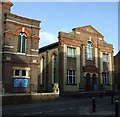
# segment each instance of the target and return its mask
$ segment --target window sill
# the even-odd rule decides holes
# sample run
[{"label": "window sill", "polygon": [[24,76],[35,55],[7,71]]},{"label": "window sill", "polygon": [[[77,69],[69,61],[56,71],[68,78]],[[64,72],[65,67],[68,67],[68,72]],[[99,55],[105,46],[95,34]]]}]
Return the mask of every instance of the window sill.
[{"label": "window sill", "polygon": [[68,85],[78,85],[76,84],[65,84]]},{"label": "window sill", "polygon": [[23,53],[17,52],[18,55],[26,55],[26,53]]},{"label": "window sill", "polygon": [[68,56],[66,57],[68,58],[72,58],[76,59],[76,57]]},{"label": "window sill", "polygon": [[90,60],[92,59],[85,59],[88,61],[94,61],[94,59]]},{"label": "window sill", "polygon": [[105,84],[103,85],[110,86],[110,84],[109,84]]},{"label": "window sill", "polygon": [[26,78],[30,79],[30,77],[26,76],[13,76],[13,78],[18,78],[22,79]]}]

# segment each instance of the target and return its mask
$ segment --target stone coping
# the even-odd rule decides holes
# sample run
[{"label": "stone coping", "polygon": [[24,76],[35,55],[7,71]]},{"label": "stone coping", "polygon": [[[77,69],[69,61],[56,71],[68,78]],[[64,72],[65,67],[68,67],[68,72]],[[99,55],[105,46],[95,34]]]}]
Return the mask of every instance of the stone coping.
[{"label": "stone coping", "polygon": [[1,95],[0,93],[0,96],[4,97],[7,96],[20,96],[33,95],[42,95],[40,96],[47,95],[59,95],[59,93],[54,93],[50,92],[52,93],[30,93],[26,94],[28,93],[15,94],[8,94],[10,93],[3,94]]}]

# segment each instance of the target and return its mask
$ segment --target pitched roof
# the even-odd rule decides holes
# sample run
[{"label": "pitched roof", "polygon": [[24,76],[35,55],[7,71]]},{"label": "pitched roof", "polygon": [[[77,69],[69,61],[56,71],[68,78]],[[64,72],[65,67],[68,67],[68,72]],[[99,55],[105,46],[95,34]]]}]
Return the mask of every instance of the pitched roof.
[{"label": "pitched roof", "polygon": [[41,48],[39,48],[39,53],[42,52],[43,52],[49,49],[52,49],[58,46],[59,42],[54,42],[56,43],[53,43],[49,45],[45,46]]}]

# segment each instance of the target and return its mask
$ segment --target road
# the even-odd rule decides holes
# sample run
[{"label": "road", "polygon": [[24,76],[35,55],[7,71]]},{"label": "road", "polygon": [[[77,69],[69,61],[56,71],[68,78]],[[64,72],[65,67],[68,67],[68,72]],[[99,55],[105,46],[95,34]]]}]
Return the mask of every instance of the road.
[{"label": "road", "polygon": [[[73,97],[61,97],[60,99],[54,102],[44,103],[39,103],[25,104],[17,105],[7,106],[3,106],[3,110],[2,108],[3,113],[1,114],[6,115],[89,115],[88,111],[90,110],[88,110],[92,105],[92,100],[91,98],[87,98],[81,99]],[[96,99],[96,105],[99,106],[99,105],[108,103],[108,100],[110,103],[110,97],[105,97],[102,99],[101,100],[98,96]]]}]

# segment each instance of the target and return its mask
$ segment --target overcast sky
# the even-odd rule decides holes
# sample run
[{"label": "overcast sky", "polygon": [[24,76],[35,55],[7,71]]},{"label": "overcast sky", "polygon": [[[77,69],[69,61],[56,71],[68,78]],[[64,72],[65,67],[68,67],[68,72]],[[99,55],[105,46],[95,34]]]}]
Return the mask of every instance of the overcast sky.
[{"label": "overcast sky", "polygon": [[91,25],[99,32],[104,36],[104,40],[109,43],[112,44],[113,44],[114,50],[114,55],[117,54],[118,50],[118,3],[116,2],[23,2],[13,2],[12,13],[22,16],[27,17],[32,19],[36,19],[41,21],[40,28],[41,28],[40,33],[40,42],[39,47],[43,47],[44,46],[52,43],[58,41],[57,36],[58,38],[58,32],[60,31],[67,32],[71,32],[73,28],[87,25]]}]

